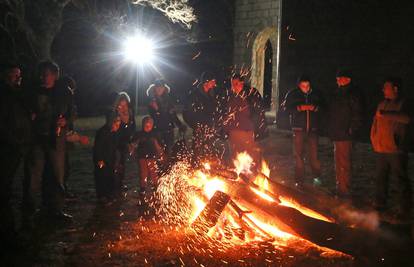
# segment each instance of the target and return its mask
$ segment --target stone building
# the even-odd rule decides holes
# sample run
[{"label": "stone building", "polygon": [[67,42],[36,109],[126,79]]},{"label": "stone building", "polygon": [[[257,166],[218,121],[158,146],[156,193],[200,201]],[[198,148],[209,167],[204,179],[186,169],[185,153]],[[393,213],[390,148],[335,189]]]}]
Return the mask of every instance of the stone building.
[{"label": "stone building", "polygon": [[234,63],[236,67],[245,70],[250,70],[250,76],[251,84],[260,91],[264,98],[267,108],[274,110],[278,107],[279,99],[279,94],[277,86],[277,68],[276,70],[277,61],[278,21],[280,0],[236,0],[236,4],[234,30]]}]

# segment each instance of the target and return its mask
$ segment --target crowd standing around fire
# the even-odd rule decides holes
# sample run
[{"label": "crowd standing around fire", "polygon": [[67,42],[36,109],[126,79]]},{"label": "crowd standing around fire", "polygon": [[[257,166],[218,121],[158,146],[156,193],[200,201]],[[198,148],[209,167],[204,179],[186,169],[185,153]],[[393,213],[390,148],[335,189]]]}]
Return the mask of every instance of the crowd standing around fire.
[{"label": "crowd standing around fire", "polygon": [[[106,124],[96,132],[93,148],[93,160],[96,191],[99,204],[108,205],[120,198],[124,189],[125,165],[128,158],[136,160],[139,171],[139,193],[145,195],[155,191],[159,176],[177,159],[190,151],[187,158],[193,167],[197,167],[206,159],[214,159],[220,164],[230,164],[237,153],[246,151],[255,160],[255,167],[260,165],[262,153],[257,141],[267,137],[265,111],[259,91],[248,84],[243,75],[233,74],[229,79],[229,88],[219,88],[215,74],[204,72],[195,86],[187,94],[181,121],[177,113],[175,103],[170,95],[170,86],[163,80],[157,80],[148,88],[147,93],[151,100],[148,106],[148,116],[143,117],[140,131],[136,129],[135,114],[127,93],[114,93],[111,104],[106,111]],[[58,64],[46,61],[39,64],[37,72],[38,82],[27,90],[21,89],[22,73],[19,65],[10,64],[2,67],[0,118],[1,165],[0,192],[2,236],[14,236],[16,229],[11,203],[13,181],[21,162],[24,168],[22,211],[22,227],[30,229],[37,217],[41,216],[54,221],[70,222],[73,217],[63,211],[69,175],[69,151],[73,143],[88,144],[89,138],[74,131],[76,112],[74,104],[75,81],[69,77],[60,77]],[[293,135],[296,186],[302,191],[304,183],[320,184],[321,166],[318,156],[318,143],[322,118],[327,121],[328,135],[333,142],[337,185],[337,197],[349,199],[352,179],[352,148],[356,135],[363,125],[364,107],[361,91],[353,84],[351,71],[341,69],[336,74],[337,87],[333,89],[331,97],[326,97],[314,87],[310,78],[305,75],[299,77],[297,87],[287,93],[280,110],[289,114]],[[394,78],[386,78],[383,85],[384,98],[378,106],[371,129],[371,143],[377,159],[375,206],[381,213],[387,209],[390,178],[397,179],[399,191],[398,216],[409,220],[412,202],[411,185],[407,170],[409,141],[413,137],[408,132],[413,120],[413,113],[409,108],[409,104],[402,96],[401,82]],[[305,180],[305,150],[310,164],[313,180]],[[187,124],[192,130],[191,148],[186,148],[184,139]],[[176,127],[180,135],[176,139]]]}]

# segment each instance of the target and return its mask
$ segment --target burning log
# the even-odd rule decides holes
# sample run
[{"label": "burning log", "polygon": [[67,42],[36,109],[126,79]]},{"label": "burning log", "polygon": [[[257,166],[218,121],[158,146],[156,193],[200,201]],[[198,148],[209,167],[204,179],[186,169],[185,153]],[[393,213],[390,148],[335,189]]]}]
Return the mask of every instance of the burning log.
[{"label": "burning log", "polygon": [[340,225],[312,218],[305,215],[295,209],[290,207],[286,207],[260,197],[248,187],[238,182],[226,181],[229,190],[228,195],[239,205],[252,211],[264,221],[272,225],[277,225],[280,230],[307,240],[320,246],[326,247],[353,255],[357,254],[366,249],[375,247],[375,244],[371,241],[376,240],[376,236],[369,232]]},{"label": "burning log", "polygon": [[194,222],[192,224],[192,228],[198,233],[208,233],[209,229],[216,225],[219,218],[224,209],[229,202],[231,198],[226,194],[220,191],[216,191],[213,196]]}]

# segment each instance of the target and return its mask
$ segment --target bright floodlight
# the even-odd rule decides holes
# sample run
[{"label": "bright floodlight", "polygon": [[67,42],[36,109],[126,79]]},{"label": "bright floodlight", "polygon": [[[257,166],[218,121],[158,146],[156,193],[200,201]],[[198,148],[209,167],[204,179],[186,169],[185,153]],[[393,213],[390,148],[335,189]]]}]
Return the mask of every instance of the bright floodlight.
[{"label": "bright floodlight", "polygon": [[152,60],[153,56],[153,45],[151,41],[151,40],[144,38],[140,36],[129,37],[125,42],[124,47],[124,55],[126,59],[140,64],[148,63]]}]

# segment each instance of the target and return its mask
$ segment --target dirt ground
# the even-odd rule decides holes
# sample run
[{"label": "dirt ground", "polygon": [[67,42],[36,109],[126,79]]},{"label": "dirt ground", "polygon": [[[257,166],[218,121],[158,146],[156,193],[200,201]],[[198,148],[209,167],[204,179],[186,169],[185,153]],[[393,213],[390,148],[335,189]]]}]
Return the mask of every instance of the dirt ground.
[{"label": "dirt ground", "polygon": [[[224,251],[220,246],[209,245],[205,243],[189,242],[191,236],[182,229],[177,229],[173,226],[160,223],[146,207],[140,203],[137,191],[138,185],[137,166],[132,160],[128,163],[126,181],[128,188],[122,200],[109,206],[97,206],[94,186],[92,160],[92,145],[82,147],[77,145],[70,153],[71,175],[68,183],[71,195],[66,202],[66,211],[74,216],[74,223],[69,225],[52,225],[46,221],[39,222],[32,233],[21,232],[24,246],[19,250],[8,255],[9,265],[3,266],[227,266],[410,266],[414,266],[409,251],[412,247],[408,245],[390,250],[374,257],[362,257],[354,258],[344,255],[340,255],[315,248],[303,248],[299,246],[275,247],[271,244],[261,243],[235,247]],[[279,182],[289,185],[293,185],[293,160],[290,134],[277,131],[272,128],[271,135],[261,143],[265,158],[270,165],[273,177]],[[375,158],[368,144],[355,144],[353,194],[355,204],[363,207],[371,204],[373,190],[373,175],[375,167]],[[332,146],[328,139],[323,138],[320,142],[320,156],[323,168],[322,189],[332,192],[335,188]],[[103,124],[103,118],[79,119],[75,127],[82,133],[93,137],[96,129]],[[16,217],[20,217],[18,209],[21,197],[21,173],[16,177],[14,201],[16,208]],[[410,176],[413,181],[414,159],[410,160]],[[409,238],[409,231],[402,232]]]}]

